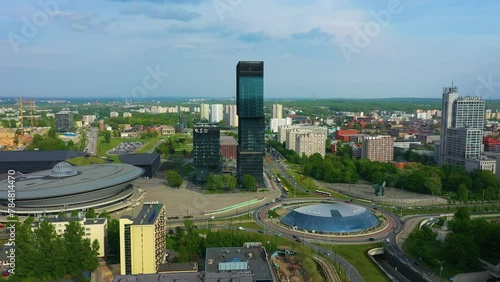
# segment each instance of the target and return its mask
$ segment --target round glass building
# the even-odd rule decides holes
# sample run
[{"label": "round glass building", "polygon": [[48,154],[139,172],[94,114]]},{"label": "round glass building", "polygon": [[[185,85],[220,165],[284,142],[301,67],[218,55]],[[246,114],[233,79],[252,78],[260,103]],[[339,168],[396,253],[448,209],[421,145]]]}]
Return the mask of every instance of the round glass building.
[{"label": "round glass building", "polygon": [[363,207],[350,204],[338,203],[329,203],[327,204],[318,204],[305,206],[294,209],[284,216],[281,220],[282,223],[291,227],[317,233],[339,233],[363,231],[374,227],[378,225],[379,221],[376,215],[369,210]]}]

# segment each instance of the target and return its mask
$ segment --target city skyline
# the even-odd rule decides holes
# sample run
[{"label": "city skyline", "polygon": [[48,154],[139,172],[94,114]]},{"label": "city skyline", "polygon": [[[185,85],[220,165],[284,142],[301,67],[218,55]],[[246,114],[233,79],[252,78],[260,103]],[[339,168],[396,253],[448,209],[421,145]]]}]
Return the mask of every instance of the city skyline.
[{"label": "city skyline", "polygon": [[[394,0],[381,2],[336,0],[296,1],[199,1],[122,0],[85,2],[54,0],[57,6],[43,7],[38,2],[20,1],[0,4],[0,74],[3,78],[0,87],[0,97],[115,97],[141,99],[152,97],[234,97],[233,65],[240,60],[265,60],[270,79],[266,80],[266,97],[271,98],[349,98],[420,97],[439,98],[441,86],[453,80],[464,95],[478,95],[486,99],[500,99],[500,74],[495,66],[500,62],[497,50],[500,45],[496,16],[500,3],[493,1],[472,2],[462,1],[419,2],[403,0]],[[198,83],[190,83],[192,77],[197,77]],[[358,41],[363,33],[366,42]]]}]

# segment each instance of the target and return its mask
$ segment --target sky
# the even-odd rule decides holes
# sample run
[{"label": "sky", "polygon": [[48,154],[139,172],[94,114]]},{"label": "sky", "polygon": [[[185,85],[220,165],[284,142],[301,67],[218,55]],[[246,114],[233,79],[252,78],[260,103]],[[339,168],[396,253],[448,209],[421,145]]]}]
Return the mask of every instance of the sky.
[{"label": "sky", "polygon": [[442,88],[454,82],[461,95],[479,95],[487,99],[500,99],[500,1],[493,0],[284,0],[17,0],[0,2],[0,97],[34,97],[86,98],[113,97],[140,99],[148,97],[201,97],[230,98],[235,95],[235,67],[239,60],[265,61],[264,93],[266,98],[286,99],[297,98],[371,98],[414,97],[441,98]]}]

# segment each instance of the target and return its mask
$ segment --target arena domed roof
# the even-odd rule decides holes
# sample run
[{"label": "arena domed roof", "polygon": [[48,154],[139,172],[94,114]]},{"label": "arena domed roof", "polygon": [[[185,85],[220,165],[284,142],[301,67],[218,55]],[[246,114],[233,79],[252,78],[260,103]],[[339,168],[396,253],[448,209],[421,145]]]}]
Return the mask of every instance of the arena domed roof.
[{"label": "arena domed roof", "polygon": [[75,175],[78,173],[73,167],[73,166],[66,162],[59,162],[50,170],[49,175],[49,176],[54,177],[66,177]]},{"label": "arena domed roof", "polygon": [[379,221],[376,215],[364,207],[351,204],[339,203],[327,203],[323,204],[317,204],[300,207],[292,210],[281,219],[281,223],[299,229],[306,230],[318,233],[339,233],[363,231],[374,227],[378,225]]}]

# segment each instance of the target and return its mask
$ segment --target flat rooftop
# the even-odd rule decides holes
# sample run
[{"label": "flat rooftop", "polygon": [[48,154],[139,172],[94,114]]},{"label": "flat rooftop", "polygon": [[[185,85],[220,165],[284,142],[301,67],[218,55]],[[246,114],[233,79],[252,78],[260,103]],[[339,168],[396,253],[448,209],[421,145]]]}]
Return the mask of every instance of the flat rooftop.
[{"label": "flat rooftop", "polygon": [[123,163],[140,166],[141,165],[151,165],[156,161],[160,159],[160,155],[156,153],[152,154],[124,154],[119,156],[119,159],[121,163]]},{"label": "flat rooftop", "polygon": [[71,151],[58,150],[54,151],[4,151],[0,152],[0,162],[21,162],[26,161],[30,162],[45,161],[55,161],[53,162],[61,161],[88,154],[76,151]]},{"label": "flat rooftop", "polygon": [[249,270],[253,272],[255,281],[264,280],[268,280],[272,281],[273,278],[269,266],[264,248],[260,247],[223,247],[219,248],[207,248],[206,250],[205,271],[208,273],[242,271]]},{"label": "flat rooftop", "polygon": [[133,275],[115,276],[113,282],[215,282],[213,281],[222,282],[254,282],[253,276],[251,272],[247,271],[243,272],[231,272],[209,273],[205,272],[185,273],[154,274],[138,275]]},{"label": "flat rooftop", "polygon": [[220,136],[220,145],[232,145],[237,146],[238,144],[237,140],[234,137],[230,136]]},{"label": "flat rooftop", "polygon": [[158,217],[163,206],[163,204],[144,204],[139,214],[135,219],[133,223],[135,225],[150,225],[155,223]]}]

